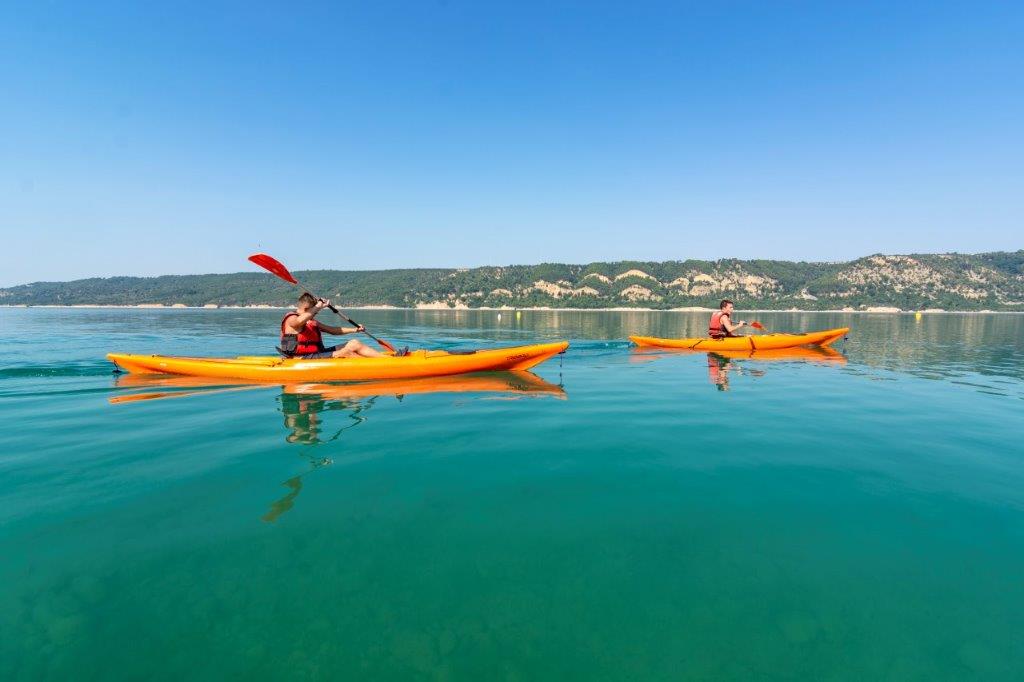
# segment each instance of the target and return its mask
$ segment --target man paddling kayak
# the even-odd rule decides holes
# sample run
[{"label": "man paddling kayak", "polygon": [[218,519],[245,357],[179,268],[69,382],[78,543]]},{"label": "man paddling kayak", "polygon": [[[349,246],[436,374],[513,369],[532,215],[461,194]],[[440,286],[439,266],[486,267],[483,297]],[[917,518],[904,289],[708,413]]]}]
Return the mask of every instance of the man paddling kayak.
[{"label": "man paddling kayak", "polygon": [[324,347],[322,333],[341,335],[363,332],[365,327],[336,327],[323,324],[314,319],[317,314],[331,305],[329,300],[317,299],[305,291],[299,298],[296,310],[286,314],[281,323],[281,345],[279,349],[286,355],[308,359],[365,357],[381,357],[382,353],[355,339],[349,341],[342,346]]},{"label": "man paddling kayak", "polygon": [[734,309],[734,304],[731,300],[723,299],[720,303],[720,310],[712,314],[709,325],[709,336],[713,339],[719,339],[740,336],[734,332],[742,327],[747,326],[747,322],[741,321],[735,324],[732,323],[731,315]]}]

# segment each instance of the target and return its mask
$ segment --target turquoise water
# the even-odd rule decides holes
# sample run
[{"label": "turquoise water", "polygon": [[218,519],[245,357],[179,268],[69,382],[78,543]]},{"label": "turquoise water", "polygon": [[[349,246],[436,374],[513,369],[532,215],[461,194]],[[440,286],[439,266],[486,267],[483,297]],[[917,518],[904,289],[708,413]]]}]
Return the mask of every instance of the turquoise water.
[{"label": "turquoise water", "polygon": [[626,334],[683,335],[699,333],[706,316],[680,313],[510,313],[361,311],[355,317],[385,338],[410,345],[455,348],[569,338],[570,352],[535,369],[538,379],[486,377],[468,385],[417,385],[353,390],[342,387],[220,387],[116,378],[102,356],[109,351],[225,355],[267,351],[280,314],[272,311],[2,309],[0,327],[0,679],[381,679],[1012,680],[1024,669],[1024,316],[763,314],[764,325],[781,331],[853,326],[841,355],[758,360],[630,350]]}]

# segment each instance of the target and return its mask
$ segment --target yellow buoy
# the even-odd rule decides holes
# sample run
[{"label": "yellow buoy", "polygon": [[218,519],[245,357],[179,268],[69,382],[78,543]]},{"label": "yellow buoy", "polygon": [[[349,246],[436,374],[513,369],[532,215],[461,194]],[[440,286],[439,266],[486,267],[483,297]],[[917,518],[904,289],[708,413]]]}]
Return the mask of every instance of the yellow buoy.
[{"label": "yellow buoy", "polygon": [[922,318],[922,314],[920,311],[915,313],[915,320],[919,322]]},{"label": "yellow buoy", "polygon": [[516,311],[516,316],[517,320],[520,319],[522,314],[521,311]]}]

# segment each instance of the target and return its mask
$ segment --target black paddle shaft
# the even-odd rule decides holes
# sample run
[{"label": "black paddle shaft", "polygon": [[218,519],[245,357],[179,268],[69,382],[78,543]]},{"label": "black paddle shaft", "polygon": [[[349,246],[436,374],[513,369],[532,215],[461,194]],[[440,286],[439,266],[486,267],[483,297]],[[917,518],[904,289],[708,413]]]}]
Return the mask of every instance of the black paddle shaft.
[{"label": "black paddle shaft", "polygon": [[[356,327],[361,327],[361,325],[353,320],[349,317],[338,310],[333,304],[329,304],[328,307],[331,310],[341,318]],[[363,332],[365,334],[379,343],[381,341],[367,331],[366,331],[364,327]]]}]

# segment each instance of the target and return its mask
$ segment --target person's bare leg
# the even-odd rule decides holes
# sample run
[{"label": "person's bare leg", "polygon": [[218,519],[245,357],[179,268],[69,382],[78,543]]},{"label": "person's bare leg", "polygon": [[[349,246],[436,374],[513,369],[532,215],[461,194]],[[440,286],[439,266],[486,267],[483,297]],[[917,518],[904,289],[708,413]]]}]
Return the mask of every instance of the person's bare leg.
[{"label": "person's bare leg", "polygon": [[359,356],[364,357],[380,357],[385,354],[365,344],[358,340],[352,339],[346,346],[353,344]]},{"label": "person's bare leg", "polygon": [[381,357],[383,354],[358,340],[353,339],[347,342],[344,347],[334,351],[332,357],[337,358],[366,357]]},{"label": "person's bare leg", "polygon": [[381,357],[385,355],[385,353],[379,351],[365,344],[361,344],[362,346],[359,352],[362,357]]}]

